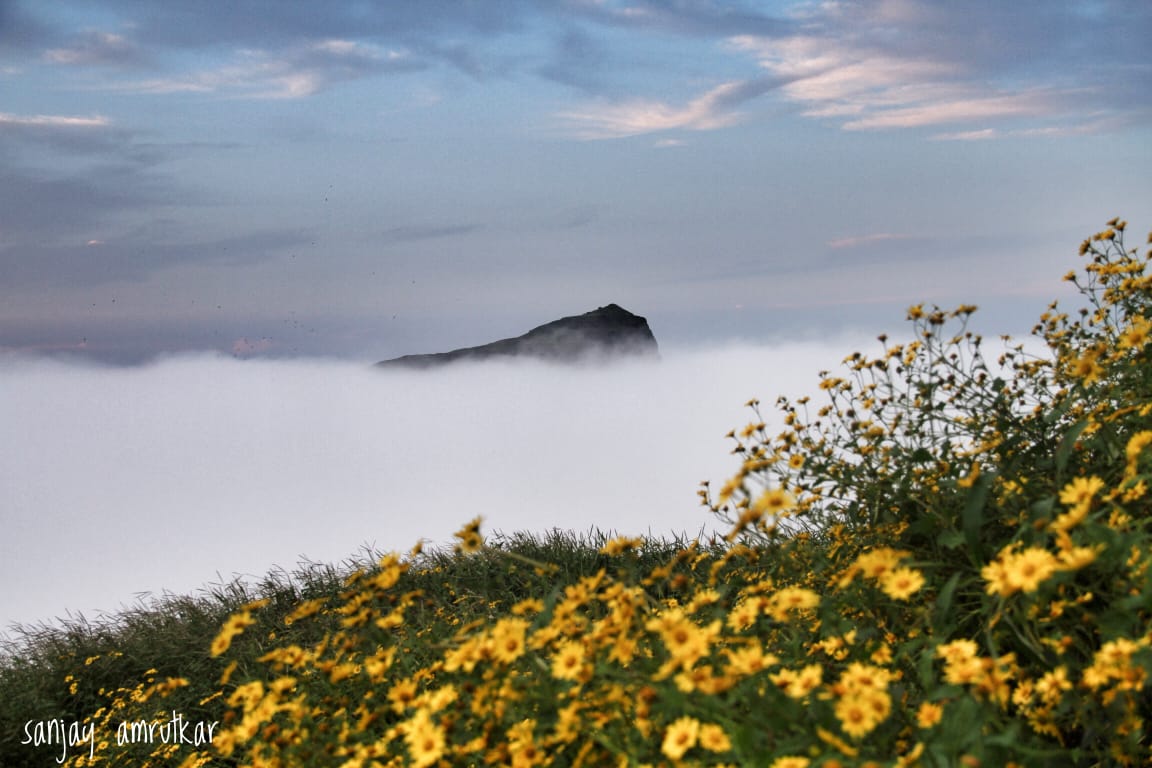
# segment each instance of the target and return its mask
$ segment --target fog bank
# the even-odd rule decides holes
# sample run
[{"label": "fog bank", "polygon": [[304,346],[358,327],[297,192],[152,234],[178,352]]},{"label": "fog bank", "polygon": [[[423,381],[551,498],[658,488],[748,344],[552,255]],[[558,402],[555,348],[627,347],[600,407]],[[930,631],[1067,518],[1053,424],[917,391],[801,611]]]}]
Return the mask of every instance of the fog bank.
[{"label": "fog bank", "polygon": [[240,573],[258,577],[277,565],[291,570],[301,559],[340,562],[365,547],[404,551],[421,539],[444,545],[463,522],[482,515],[485,533],[558,529],[663,535],[720,529],[695,496],[701,480],[722,481],[737,468],[725,433],[750,421],[746,400],[814,392],[819,370],[835,368],[846,353],[877,344],[841,339],[817,343],[666,351],[660,362],[581,368],[532,363],[463,364],[429,372],[381,371],[357,364],[310,361],[275,362],[187,356],[136,368],[100,368],[40,360],[0,360],[0,524],[1,631],[15,622],[34,623],[81,612],[90,617],[133,603],[138,593],[187,592]]}]

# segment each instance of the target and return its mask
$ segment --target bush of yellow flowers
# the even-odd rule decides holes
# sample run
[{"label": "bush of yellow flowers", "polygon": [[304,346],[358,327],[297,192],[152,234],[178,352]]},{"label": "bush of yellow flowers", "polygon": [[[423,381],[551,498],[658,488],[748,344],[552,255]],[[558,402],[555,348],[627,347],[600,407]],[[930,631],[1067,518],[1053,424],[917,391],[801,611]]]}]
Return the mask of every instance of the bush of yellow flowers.
[{"label": "bush of yellow flowers", "polygon": [[[769,431],[754,400],[750,424],[731,433],[738,469],[721,489],[701,488],[701,502],[731,527],[723,541],[685,543],[654,564],[642,556],[654,543],[626,537],[602,541],[593,569],[567,574],[559,564],[487,544],[477,519],[461,529],[452,562],[518,574],[500,601],[462,589],[433,595],[412,578],[422,558],[392,554],[355,572],[330,595],[301,600],[274,615],[259,601],[239,607],[217,630],[206,651],[223,672],[197,702],[222,712],[213,743],[175,753],[130,753],[114,744],[70,758],[69,764],[363,768],[451,766],[984,766],[1133,765],[1152,761],[1148,719],[1152,714],[1152,585],[1148,483],[1152,467],[1152,254],[1125,247],[1126,222],[1114,220],[1080,246],[1084,267],[1067,275],[1086,302],[1069,313],[1052,303],[1034,330],[1043,347],[1004,341],[996,354],[967,326],[975,308],[911,307],[912,338],[900,344],[881,336],[876,354],[853,353],[836,372],[821,373],[821,401],[779,399],[783,431]],[[165,711],[188,679],[154,679],[149,685],[107,693],[108,705],[151,716]]]}]

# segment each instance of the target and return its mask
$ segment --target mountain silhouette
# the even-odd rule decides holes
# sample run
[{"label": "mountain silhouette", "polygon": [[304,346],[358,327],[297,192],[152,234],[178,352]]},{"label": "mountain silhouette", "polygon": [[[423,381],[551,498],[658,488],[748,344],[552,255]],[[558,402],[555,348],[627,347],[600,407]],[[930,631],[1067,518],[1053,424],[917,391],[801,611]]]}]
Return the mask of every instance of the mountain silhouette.
[{"label": "mountain silhouette", "polygon": [[518,337],[500,340],[487,344],[440,353],[408,355],[376,363],[377,367],[429,368],[455,362],[517,357],[532,358],[556,362],[574,362],[631,357],[657,357],[658,346],[645,318],[636,315],[613,303],[581,315],[566,317],[539,326]]}]

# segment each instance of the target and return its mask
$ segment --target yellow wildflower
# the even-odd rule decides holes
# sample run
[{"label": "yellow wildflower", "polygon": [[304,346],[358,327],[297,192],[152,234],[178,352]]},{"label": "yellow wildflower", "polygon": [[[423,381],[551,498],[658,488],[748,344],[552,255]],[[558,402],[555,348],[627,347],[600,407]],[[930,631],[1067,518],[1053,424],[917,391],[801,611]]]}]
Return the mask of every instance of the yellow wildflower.
[{"label": "yellow wildflower", "polygon": [[837,702],[834,708],[835,714],[840,721],[842,730],[850,736],[857,737],[865,735],[886,719],[891,711],[891,698],[887,692],[876,687],[859,687],[848,689]]},{"label": "yellow wildflower", "polygon": [[1118,346],[1121,349],[1139,349],[1146,345],[1152,336],[1152,321],[1140,316],[1135,316],[1126,330],[1121,334]]},{"label": "yellow wildflower", "polygon": [[661,750],[663,754],[673,760],[678,760],[697,743],[700,729],[700,722],[694,718],[686,716],[675,720],[666,730]]},{"label": "yellow wildflower", "polygon": [[785,668],[770,676],[771,681],[785,692],[789,697],[798,699],[803,698],[822,683],[823,668],[817,664],[811,664],[798,671]]},{"label": "yellow wildflower", "polygon": [[769,768],[807,768],[812,763],[808,758],[797,756],[783,756],[774,760],[771,764]]},{"label": "yellow wildflower", "polygon": [[1059,497],[1061,502],[1067,505],[1080,505],[1090,503],[1095,494],[1104,487],[1104,481],[1096,476],[1084,478],[1075,478],[1062,489]]},{"label": "yellow wildflower", "polygon": [[479,532],[482,518],[476,517],[453,535],[460,540],[455,548],[457,552],[466,553],[472,553],[480,550],[484,544],[483,539]]},{"label": "yellow wildflower", "polygon": [[506,663],[511,663],[521,656],[525,649],[525,638],[529,623],[523,619],[501,619],[492,632],[492,643],[491,648],[493,657],[499,661]]},{"label": "yellow wildflower", "polygon": [[943,717],[943,705],[932,702],[923,702],[918,709],[916,715],[917,725],[922,729],[928,729],[933,727],[942,721]]},{"label": "yellow wildflower", "polygon": [[404,738],[412,759],[411,765],[417,768],[423,768],[434,764],[440,760],[444,753],[446,742],[445,732],[443,727],[433,722],[429,714],[423,710],[419,710],[415,716],[404,724]]},{"label": "yellow wildflower", "polygon": [[752,505],[751,510],[759,515],[768,514],[779,515],[795,507],[796,503],[795,496],[783,489],[777,488],[768,490],[761,494]]},{"label": "yellow wildflower", "polygon": [[894,599],[907,601],[910,597],[921,589],[925,581],[922,573],[918,570],[905,567],[901,567],[888,572],[880,580],[880,585],[885,594]]},{"label": "yellow wildflower", "polygon": [[728,751],[732,748],[731,741],[721,726],[714,724],[701,724],[699,732],[699,742],[700,746],[709,751],[719,753]]},{"label": "yellow wildflower", "polygon": [[819,605],[820,601],[819,595],[811,590],[799,587],[786,587],[773,594],[769,600],[768,613],[776,620],[782,622],[788,621],[790,617],[790,612],[815,608]]},{"label": "yellow wildflower", "polygon": [[602,546],[599,552],[605,555],[614,556],[639,549],[643,544],[643,538],[622,536],[611,539]]},{"label": "yellow wildflower", "polygon": [[1103,369],[1098,360],[1101,354],[1099,349],[1089,349],[1070,363],[1068,370],[1073,377],[1080,379],[1086,384],[1091,384],[1099,380],[1103,373]]},{"label": "yellow wildflower", "polygon": [[1141,453],[1148,445],[1152,444],[1152,431],[1144,430],[1134,435],[1128,442],[1126,446],[1126,465],[1125,476],[1130,477],[1135,475],[1137,471],[1138,460]]},{"label": "yellow wildflower", "polygon": [[234,637],[239,634],[243,633],[244,629],[255,622],[248,610],[243,610],[227,618],[219,633],[210,646],[210,653],[212,657],[218,657],[228,650]]},{"label": "yellow wildflower", "polygon": [[553,659],[551,671],[554,677],[564,680],[577,680],[583,670],[585,658],[585,648],[582,643],[575,641],[566,641],[559,648]]},{"label": "yellow wildflower", "polygon": [[1008,596],[1018,591],[1035,592],[1042,583],[1060,569],[1060,563],[1052,553],[1040,547],[1030,547],[1018,552],[1009,547],[1001,551],[997,559],[984,567],[980,573],[987,583],[986,590],[989,594]]}]

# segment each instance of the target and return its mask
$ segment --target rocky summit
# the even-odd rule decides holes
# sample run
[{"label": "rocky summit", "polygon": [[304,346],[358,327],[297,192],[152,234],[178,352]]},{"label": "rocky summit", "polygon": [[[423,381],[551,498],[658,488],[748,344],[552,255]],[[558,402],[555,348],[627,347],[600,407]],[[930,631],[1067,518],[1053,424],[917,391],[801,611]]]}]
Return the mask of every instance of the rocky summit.
[{"label": "rocky summit", "polygon": [[558,362],[573,362],[630,357],[657,357],[658,346],[645,318],[634,314],[615,304],[610,304],[584,314],[562,318],[537,327],[518,337],[500,340],[487,344],[440,353],[408,355],[376,363],[378,367],[428,368],[459,361],[473,361],[510,357],[523,357]]}]

